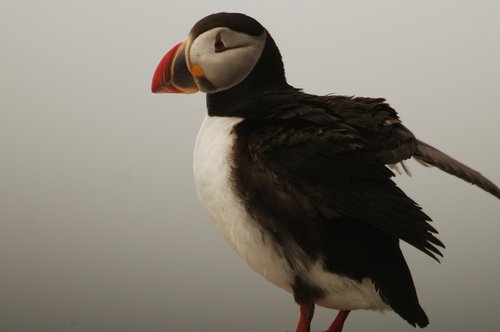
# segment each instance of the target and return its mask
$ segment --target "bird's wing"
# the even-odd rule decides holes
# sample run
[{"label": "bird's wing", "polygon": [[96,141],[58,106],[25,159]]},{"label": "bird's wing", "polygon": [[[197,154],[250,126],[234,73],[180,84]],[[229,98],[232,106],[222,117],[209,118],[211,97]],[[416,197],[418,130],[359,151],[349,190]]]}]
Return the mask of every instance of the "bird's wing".
[{"label": "bird's wing", "polygon": [[375,153],[378,160],[386,164],[402,163],[404,170],[409,174],[403,163],[404,160],[413,157],[418,161],[427,166],[434,166],[469,183],[476,185],[500,199],[500,188],[478,172],[431,146],[415,138],[412,132],[402,125],[395,110],[382,99],[339,96],[330,96],[329,101],[332,109],[342,116],[344,121],[358,130],[362,135],[364,144]]},{"label": "bird's wing", "polygon": [[434,166],[448,173],[458,177],[470,183],[478,186],[484,190],[499,198],[500,198],[500,188],[481,174],[437,149],[417,139],[416,150],[413,156],[416,160],[427,166]]},{"label": "bird's wing", "polygon": [[[303,227],[304,223],[321,222],[333,222],[337,218],[346,216],[368,224],[407,242],[434,258],[441,254],[437,246],[443,247],[442,243],[434,236],[437,232],[429,223],[430,219],[417,204],[402,192],[391,179],[393,174],[366,145],[358,131],[338,118],[313,107],[307,109],[291,107],[282,111],[279,116],[269,117],[262,121],[258,119],[247,119],[234,128],[240,138],[236,146],[242,159],[236,165],[234,170],[237,177],[244,182],[244,198],[247,202],[258,201],[260,206],[264,206],[264,213],[273,214],[266,227],[278,234],[308,232],[310,227]],[[256,217],[261,220],[266,219],[262,216]]]},{"label": "bird's wing", "polygon": [[379,161],[385,164],[397,164],[411,157],[416,149],[416,139],[412,132],[402,125],[395,110],[382,98],[372,98],[339,96],[332,95],[327,97],[328,109],[336,115],[341,117],[342,121],[356,129],[359,132],[363,142],[369,150],[373,152]]}]

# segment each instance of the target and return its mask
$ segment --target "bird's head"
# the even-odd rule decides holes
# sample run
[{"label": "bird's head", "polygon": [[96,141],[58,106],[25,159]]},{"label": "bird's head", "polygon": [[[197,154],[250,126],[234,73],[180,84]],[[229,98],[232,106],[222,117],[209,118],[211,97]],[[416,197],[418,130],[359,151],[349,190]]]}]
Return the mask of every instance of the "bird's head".
[{"label": "bird's head", "polygon": [[238,89],[240,94],[257,89],[283,85],[286,81],[280,53],[273,40],[265,28],[258,22],[252,18],[243,14],[235,13],[216,13],[203,18],[194,25],[186,39],[172,48],[163,58],[158,65],[154,74],[152,82],[152,92],[159,93],[193,93],[199,91],[211,94]]}]

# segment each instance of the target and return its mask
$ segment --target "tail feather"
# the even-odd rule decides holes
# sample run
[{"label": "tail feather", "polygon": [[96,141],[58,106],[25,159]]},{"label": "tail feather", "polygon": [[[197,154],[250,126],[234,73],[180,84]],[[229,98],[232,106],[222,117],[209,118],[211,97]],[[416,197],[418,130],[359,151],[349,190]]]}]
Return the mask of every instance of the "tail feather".
[{"label": "tail feather", "polygon": [[429,320],[426,314],[420,305],[418,305],[418,307],[416,311],[415,312],[415,322],[418,327],[422,328],[426,327],[429,323]]},{"label": "tail feather", "polygon": [[399,247],[398,247],[391,254],[390,260],[388,255],[377,262],[377,268],[371,277],[381,296],[384,301],[391,306],[394,311],[410,324],[415,327],[417,326],[423,328],[429,324],[429,320],[424,310],[420,305],[412,277],[407,264]]},{"label": "tail feather", "polygon": [[458,177],[470,183],[479,187],[500,199],[500,188],[481,174],[473,169],[456,160],[437,149],[417,139],[417,146],[413,156],[416,160],[427,166],[434,166],[450,174]]}]

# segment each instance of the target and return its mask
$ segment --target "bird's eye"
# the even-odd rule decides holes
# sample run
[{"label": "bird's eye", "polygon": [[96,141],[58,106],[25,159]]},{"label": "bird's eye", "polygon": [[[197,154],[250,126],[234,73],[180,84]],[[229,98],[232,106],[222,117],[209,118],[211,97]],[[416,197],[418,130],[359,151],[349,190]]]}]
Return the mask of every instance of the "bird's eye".
[{"label": "bird's eye", "polygon": [[216,37],[214,44],[214,51],[217,53],[224,51],[226,48],[226,46],[222,40],[220,34],[217,34]]}]

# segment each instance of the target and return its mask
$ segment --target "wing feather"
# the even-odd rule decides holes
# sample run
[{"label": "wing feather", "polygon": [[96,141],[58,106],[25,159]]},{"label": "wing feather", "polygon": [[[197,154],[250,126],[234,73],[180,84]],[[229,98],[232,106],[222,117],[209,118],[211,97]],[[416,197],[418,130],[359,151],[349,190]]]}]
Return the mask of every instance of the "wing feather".
[{"label": "wing feather", "polygon": [[[390,178],[394,175],[363,142],[362,138],[357,130],[346,125],[341,120],[330,117],[327,126],[318,126],[314,120],[308,121],[307,113],[300,112],[301,121],[294,121],[294,116],[279,117],[279,121],[266,121],[259,123],[247,119],[239,124],[237,130],[247,134],[249,144],[244,144],[256,168],[245,173],[260,174],[260,181],[252,183],[253,187],[260,185],[259,192],[268,192],[273,191],[277,194],[267,196],[266,203],[275,207],[287,206],[281,210],[281,215],[274,218],[283,219],[289,223],[311,223],[311,220],[294,220],[293,215],[309,216],[318,216],[313,221],[330,222],[339,216],[348,216],[369,224],[395,237],[405,241],[434,258],[441,253],[437,247],[444,247],[434,235],[437,231],[428,223],[430,219],[417,204],[402,192]],[[285,212],[293,216],[287,218],[283,216]]]},{"label": "wing feather", "polygon": [[413,156],[416,160],[421,162],[425,165],[430,166],[428,165],[434,166],[450,174],[458,177],[470,183],[479,187],[495,196],[495,197],[500,198],[500,188],[480,173],[458,161],[437,149],[417,139],[417,148]]}]

